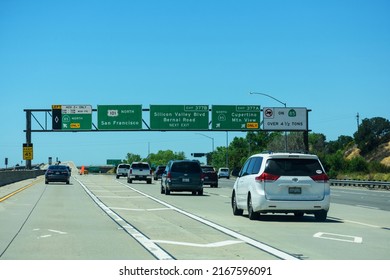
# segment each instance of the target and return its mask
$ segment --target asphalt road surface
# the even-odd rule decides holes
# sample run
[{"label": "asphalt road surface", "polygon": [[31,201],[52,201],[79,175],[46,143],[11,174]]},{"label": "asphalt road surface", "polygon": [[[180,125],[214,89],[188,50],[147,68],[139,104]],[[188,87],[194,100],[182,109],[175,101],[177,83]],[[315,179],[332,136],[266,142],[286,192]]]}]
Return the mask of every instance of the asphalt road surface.
[{"label": "asphalt road surface", "polygon": [[74,175],[69,186],[63,183],[52,183],[46,186],[42,177],[5,186],[0,188],[0,259],[67,260],[205,260],[276,260],[280,259],[317,260],[390,260],[390,192],[332,188],[332,203],[326,222],[317,222],[311,214],[300,218],[289,215],[262,215],[259,220],[251,221],[245,216],[233,216],[230,203],[233,180],[220,179],[219,188],[205,187],[203,197],[189,193],[172,193],[168,196],[160,193],[160,180],[149,184],[143,182],[128,184],[125,178],[116,179],[114,175]]}]

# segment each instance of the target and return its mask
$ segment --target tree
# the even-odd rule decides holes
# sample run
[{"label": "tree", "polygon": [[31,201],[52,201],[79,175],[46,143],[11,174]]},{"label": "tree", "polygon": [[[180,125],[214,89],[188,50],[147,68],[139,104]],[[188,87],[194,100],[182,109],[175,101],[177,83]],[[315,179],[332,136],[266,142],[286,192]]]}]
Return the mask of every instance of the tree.
[{"label": "tree", "polygon": [[350,136],[340,135],[336,141],[331,141],[326,144],[326,152],[327,154],[331,154],[335,153],[340,150],[344,150],[344,151],[354,144],[354,139]]},{"label": "tree", "polygon": [[390,123],[387,119],[380,117],[376,117],[369,119],[363,119],[362,123],[359,125],[358,130],[354,135],[355,141],[358,147],[361,151],[362,155],[364,155],[371,151],[382,143],[384,143],[390,140]]},{"label": "tree", "polygon": [[244,137],[235,137],[230,144],[228,153],[229,157],[229,166],[232,170],[235,166],[236,167],[242,166],[247,157],[250,155],[249,148],[249,144]]},{"label": "tree", "polygon": [[126,160],[124,160],[128,163],[137,162],[141,161],[141,156],[137,154],[129,153],[127,153]]},{"label": "tree", "polygon": [[268,132],[264,131],[259,131],[255,132],[251,131],[247,133],[246,138],[245,138],[248,143],[249,147],[249,153],[252,154],[258,153],[263,151],[267,149],[267,146],[269,142],[272,138],[272,134]]},{"label": "tree", "polygon": [[310,133],[309,136],[309,150],[311,153],[318,154],[323,154],[325,149],[326,137],[324,134],[318,133]]},{"label": "tree", "polygon": [[171,160],[181,160],[185,159],[185,155],[184,152],[179,152],[175,153],[171,150],[167,150],[163,151],[164,150],[160,150],[155,154],[156,153],[151,153],[148,158],[147,161],[151,163],[153,166],[154,167],[160,165],[165,165]]}]

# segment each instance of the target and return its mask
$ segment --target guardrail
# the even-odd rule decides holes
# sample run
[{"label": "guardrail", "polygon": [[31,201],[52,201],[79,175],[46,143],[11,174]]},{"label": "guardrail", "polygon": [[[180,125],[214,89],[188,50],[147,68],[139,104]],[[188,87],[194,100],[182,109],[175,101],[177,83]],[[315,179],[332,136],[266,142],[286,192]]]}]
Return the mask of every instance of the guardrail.
[{"label": "guardrail", "polygon": [[46,170],[18,170],[14,171],[1,171],[0,174],[0,187],[5,185],[24,180],[32,178],[36,178],[37,176],[44,175],[45,171]]},{"label": "guardrail", "polygon": [[351,180],[336,180],[330,179],[329,181],[331,186],[344,186],[359,187],[363,187],[371,189],[379,189],[390,190],[390,182],[384,181],[371,181]]}]

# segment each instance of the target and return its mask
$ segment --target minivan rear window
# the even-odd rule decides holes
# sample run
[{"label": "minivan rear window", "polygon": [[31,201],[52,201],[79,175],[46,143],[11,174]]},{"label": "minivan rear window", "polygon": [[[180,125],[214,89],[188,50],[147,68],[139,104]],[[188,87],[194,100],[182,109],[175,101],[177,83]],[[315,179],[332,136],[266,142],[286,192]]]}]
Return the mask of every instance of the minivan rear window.
[{"label": "minivan rear window", "polygon": [[199,164],[195,162],[177,162],[173,164],[171,170],[172,172],[189,173],[187,174],[196,173],[201,173],[201,169]]},{"label": "minivan rear window", "polygon": [[280,176],[311,176],[320,174],[324,173],[324,172],[318,160],[314,159],[269,159],[266,164],[265,171],[267,173]]}]

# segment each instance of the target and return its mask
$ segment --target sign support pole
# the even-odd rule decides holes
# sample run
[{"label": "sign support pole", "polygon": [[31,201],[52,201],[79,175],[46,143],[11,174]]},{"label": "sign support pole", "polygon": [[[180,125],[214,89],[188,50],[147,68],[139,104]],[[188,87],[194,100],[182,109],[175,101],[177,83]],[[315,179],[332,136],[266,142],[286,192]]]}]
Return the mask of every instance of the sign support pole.
[{"label": "sign support pole", "polygon": [[[27,146],[31,146],[31,113],[32,115],[31,110],[26,110],[26,142]],[[26,162],[26,169],[31,169],[31,160],[27,159]]]}]

